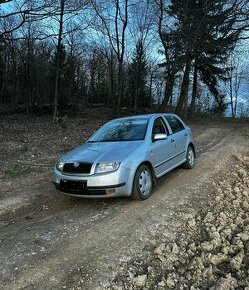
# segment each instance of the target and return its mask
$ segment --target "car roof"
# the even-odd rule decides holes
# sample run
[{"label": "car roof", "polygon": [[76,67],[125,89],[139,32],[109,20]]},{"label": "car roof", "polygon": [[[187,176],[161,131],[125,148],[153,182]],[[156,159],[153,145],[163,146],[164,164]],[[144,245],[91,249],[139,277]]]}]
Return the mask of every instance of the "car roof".
[{"label": "car roof", "polygon": [[127,116],[119,118],[117,118],[110,121],[124,120],[139,119],[150,119],[152,117],[158,117],[167,115],[170,116],[174,115],[175,114],[167,113],[154,113],[152,114],[135,115]]}]

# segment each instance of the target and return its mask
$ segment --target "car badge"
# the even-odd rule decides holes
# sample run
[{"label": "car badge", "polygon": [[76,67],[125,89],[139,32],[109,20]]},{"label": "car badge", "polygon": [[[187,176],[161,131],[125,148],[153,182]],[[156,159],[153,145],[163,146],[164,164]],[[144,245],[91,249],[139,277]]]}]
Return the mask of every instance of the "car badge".
[{"label": "car badge", "polygon": [[74,162],[74,166],[76,169],[79,165],[79,162]]}]

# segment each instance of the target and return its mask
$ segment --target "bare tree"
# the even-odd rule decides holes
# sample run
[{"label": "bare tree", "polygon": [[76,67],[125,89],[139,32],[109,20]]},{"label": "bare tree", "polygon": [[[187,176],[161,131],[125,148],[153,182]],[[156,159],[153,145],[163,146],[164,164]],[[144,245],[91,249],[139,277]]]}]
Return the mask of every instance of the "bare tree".
[{"label": "bare tree", "polygon": [[74,16],[85,8],[86,4],[86,1],[78,1],[60,0],[59,2],[59,6],[57,10],[59,13],[58,17],[54,17],[53,20],[55,20],[58,24],[58,31],[56,47],[55,60],[55,73],[54,98],[54,102],[53,121],[54,119],[55,121],[58,116],[58,102],[60,93],[59,90],[59,84],[61,73],[61,63],[62,47],[62,43],[64,32],[64,25],[67,21],[71,20],[73,16]]},{"label": "bare tree", "polygon": [[230,99],[231,116],[234,118],[237,116],[237,110],[239,98],[239,94],[244,77],[244,73],[243,69],[242,64],[243,63],[240,57],[239,58],[237,53],[232,55],[231,55],[230,59],[228,63],[229,67],[227,82],[228,86],[228,92]]},{"label": "bare tree", "polygon": [[99,22],[95,24],[96,29],[102,33],[108,40],[111,47],[115,54],[118,61],[118,86],[117,95],[115,99],[115,105],[114,110],[115,116],[119,114],[124,93],[124,66],[123,68],[126,40],[126,33],[128,22],[128,14],[129,0],[110,0],[105,2],[96,0],[91,0],[92,5],[99,21]]},{"label": "bare tree", "polygon": [[135,43],[135,52],[132,58],[132,62],[130,65],[130,74],[129,72],[131,87],[132,90],[130,95],[132,99],[131,105],[134,106],[134,112],[136,113],[138,109],[139,98],[141,103],[147,103],[141,101],[146,98],[145,94],[145,79],[148,73],[147,62],[147,57],[146,53],[154,38],[151,32],[154,25],[155,17],[152,12],[150,0],[143,0],[134,4],[133,8],[131,12],[130,21],[130,27],[129,31]]},{"label": "bare tree", "polygon": [[54,105],[53,120],[55,120],[57,118],[58,114],[58,107],[59,87],[59,81],[61,70],[61,61],[62,41],[63,28],[64,20],[64,16],[65,4],[66,0],[60,0],[60,7],[59,24],[58,39],[56,47],[56,52],[55,71],[55,80],[54,99]]},{"label": "bare tree", "polygon": [[25,22],[30,21],[41,21],[47,18],[58,14],[56,3],[57,0],[46,0],[32,1],[30,0],[26,1],[22,0],[22,1],[13,0],[11,1],[6,1],[3,3],[11,2],[8,7],[2,3],[0,10],[0,23],[2,23],[0,30],[0,38],[8,38],[9,34],[19,29]]},{"label": "bare tree", "polygon": [[195,60],[194,65],[193,79],[192,96],[191,101],[190,112],[189,117],[192,118],[195,116],[196,108],[197,91],[198,87],[198,68]]}]

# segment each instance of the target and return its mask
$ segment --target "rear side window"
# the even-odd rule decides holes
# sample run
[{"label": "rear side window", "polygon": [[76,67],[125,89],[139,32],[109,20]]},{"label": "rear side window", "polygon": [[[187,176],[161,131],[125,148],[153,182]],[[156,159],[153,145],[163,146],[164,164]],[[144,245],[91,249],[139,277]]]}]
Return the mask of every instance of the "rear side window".
[{"label": "rear side window", "polygon": [[174,116],[165,116],[165,117],[169,124],[172,130],[173,134],[181,131],[185,129],[182,123]]}]

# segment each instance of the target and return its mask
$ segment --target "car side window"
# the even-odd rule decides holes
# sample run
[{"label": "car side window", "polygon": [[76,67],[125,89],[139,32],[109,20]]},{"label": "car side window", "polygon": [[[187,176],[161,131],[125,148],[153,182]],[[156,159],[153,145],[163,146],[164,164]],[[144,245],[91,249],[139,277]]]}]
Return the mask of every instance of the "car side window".
[{"label": "car side window", "polygon": [[172,130],[173,134],[181,131],[185,129],[182,123],[174,116],[165,116],[165,117],[169,124]]},{"label": "car side window", "polygon": [[168,134],[166,127],[166,124],[165,126],[164,122],[160,116],[159,118],[155,119],[153,126],[152,133],[152,137],[156,134],[165,134],[169,135]]}]

